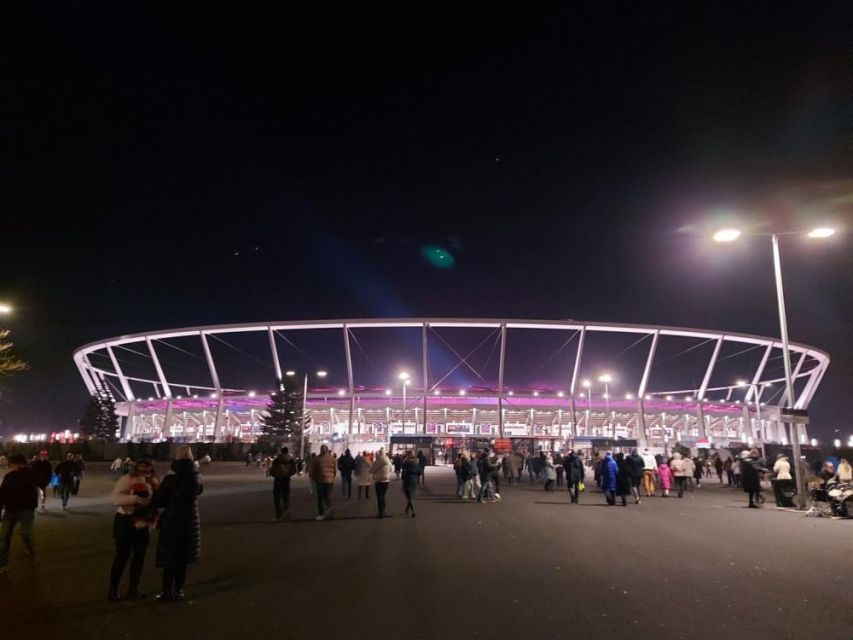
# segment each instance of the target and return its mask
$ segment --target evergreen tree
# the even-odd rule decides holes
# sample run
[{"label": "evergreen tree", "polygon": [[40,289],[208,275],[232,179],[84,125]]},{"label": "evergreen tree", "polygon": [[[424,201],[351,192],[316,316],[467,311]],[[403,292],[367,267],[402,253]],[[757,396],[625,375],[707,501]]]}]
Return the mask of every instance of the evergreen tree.
[{"label": "evergreen tree", "polygon": [[118,417],[115,411],[115,403],[110,393],[104,390],[97,390],[95,394],[91,397],[87,405],[84,416],[79,422],[81,433],[91,437],[114,440],[118,422]]},{"label": "evergreen tree", "polygon": [[266,412],[259,418],[262,428],[263,437],[269,441],[276,439],[288,438],[292,436],[301,434],[303,417],[302,408],[303,394],[296,381],[289,377],[277,380],[275,389],[270,395],[270,401],[267,406]]}]

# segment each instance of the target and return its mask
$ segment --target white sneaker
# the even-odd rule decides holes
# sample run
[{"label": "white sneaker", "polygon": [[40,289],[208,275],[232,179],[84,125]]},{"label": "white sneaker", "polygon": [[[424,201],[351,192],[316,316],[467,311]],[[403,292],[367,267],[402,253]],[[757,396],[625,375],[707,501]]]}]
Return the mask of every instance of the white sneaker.
[{"label": "white sneaker", "polygon": [[501,495],[496,493],[494,496],[497,501],[500,501],[501,499]]},{"label": "white sneaker", "polygon": [[320,521],[325,520],[325,515],[319,515],[315,517],[316,522],[317,521]]}]

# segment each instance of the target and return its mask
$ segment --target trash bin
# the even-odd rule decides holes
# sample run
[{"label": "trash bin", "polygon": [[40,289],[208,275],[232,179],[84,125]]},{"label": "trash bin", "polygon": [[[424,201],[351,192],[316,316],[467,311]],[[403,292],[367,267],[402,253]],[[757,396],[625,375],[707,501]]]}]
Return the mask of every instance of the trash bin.
[{"label": "trash bin", "polygon": [[793,484],[791,480],[782,480],[774,478],[771,481],[775,499],[777,506],[784,507],[794,508],[795,506],[793,499],[795,493],[793,488]]}]

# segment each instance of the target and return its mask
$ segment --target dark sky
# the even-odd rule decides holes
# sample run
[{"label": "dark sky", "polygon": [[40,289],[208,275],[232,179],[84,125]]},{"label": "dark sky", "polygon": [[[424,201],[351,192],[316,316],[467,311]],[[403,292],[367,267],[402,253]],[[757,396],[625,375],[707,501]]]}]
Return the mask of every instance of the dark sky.
[{"label": "dark sky", "polygon": [[[727,248],[687,231],[705,231],[729,217],[754,230],[803,230],[821,221],[849,227],[853,188],[845,181],[853,167],[853,7],[846,2],[814,3],[607,3],[606,8],[536,3],[397,3],[256,12],[232,5],[223,13],[126,3],[98,3],[14,16],[3,20],[0,202],[3,230],[0,295],[18,310],[6,323],[32,371],[3,383],[0,430],[62,427],[79,416],[87,399],[70,353],[85,342],[129,332],[201,324],[307,318],[416,315],[563,318],[665,324],[778,335],[769,239],[757,237]],[[791,338],[829,350],[834,361],[812,405],[814,431],[851,430],[853,353],[853,255],[849,233],[820,245],[788,237],[783,248]],[[428,243],[448,248],[455,260],[454,269],[434,269],[420,254]]]}]

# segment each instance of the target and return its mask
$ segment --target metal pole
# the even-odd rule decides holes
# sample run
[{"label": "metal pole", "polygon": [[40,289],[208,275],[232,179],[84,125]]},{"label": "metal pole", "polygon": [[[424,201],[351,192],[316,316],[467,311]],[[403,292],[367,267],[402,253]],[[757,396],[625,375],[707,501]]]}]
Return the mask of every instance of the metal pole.
[{"label": "metal pole", "polygon": [[502,440],[504,437],[504,414],[503,407],[504,385],[504,373],[506,349],[506,324],[501,324],[501,343],[499,361],[498,401],[498,416],[499,436]]},{"label": "metal pole", "polygon": [[[422,349],[423,401],[423,409],[422,432],[426,436],[427,426],[428,392],[429,388],[428,381],[428,352],[427,325],[425,322],[422,328]],[[417,430],[417,423],[416,425],[416,432]]]},{"label": "metal pole", "polygon": [[[790,358],[787,324],[782,279],[779,240],[777,234],[772,234],[772,240],[775,278],[781,335],[783,346],[783,359],[785,374],[787,403],[793,403],[794,395],[793,382]],[[804,475],[801,471],[801,449],[796,424],[788,423],[791,436],[792,449],[794,458],[793,465],[797,487],[797,504],[800,509],[805,509],[806,488]],[[780,410],[785,411],[784,405]]]},{"label": "metal pole", "polygon": [[302,406],[302,429],[300,449],[301,449],[301,456],[303,459],[305,465],[307,465],[307,436],[306,432],[307,414],[308,377],[307,372],[304,377],[303,397]]}]

